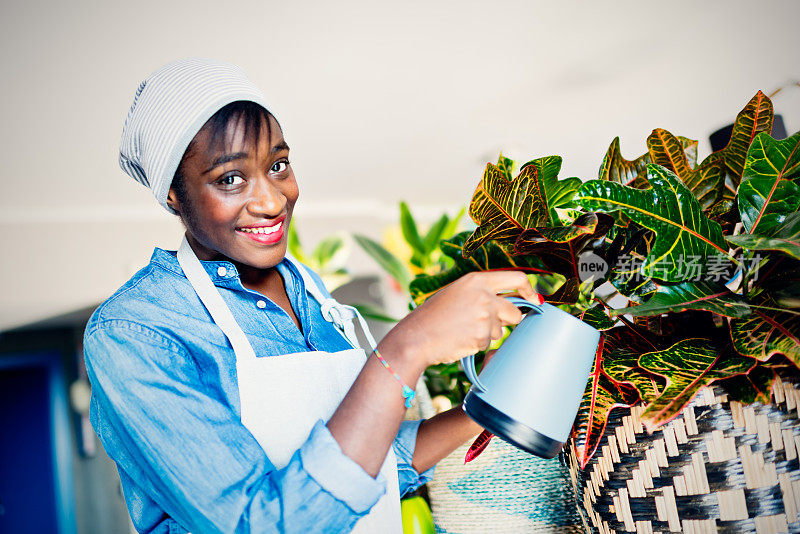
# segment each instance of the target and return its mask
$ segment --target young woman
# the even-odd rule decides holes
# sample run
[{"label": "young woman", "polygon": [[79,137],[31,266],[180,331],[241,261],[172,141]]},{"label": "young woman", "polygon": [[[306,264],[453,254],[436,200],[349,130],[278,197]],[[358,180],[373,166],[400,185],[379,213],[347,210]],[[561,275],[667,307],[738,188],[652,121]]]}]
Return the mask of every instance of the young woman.
[{"label": "young woman", "polygon": [[286,236],[299,191],[289,160],[289,145],[260,92],[235,65],[194,58],[173,62],[153,73],[139,88],[123,129],[119,163],[126,172],[150,188],[160,204],[180,218],[187,231],[178,251],[155,249],[149,262],[95,311],[86,328],[84,343],[87,368],[92,385],[91,420],[108,454],[116,461],[133,524],[139,532],[400,532],[399,497],[430,479],[435,463],[482,430],[457,408],[424,421],[402,422],[420,374],[432,363],[449,362],[482,349],[502,334],[502,327],[522,320],[520,311],[497,294],[511,290],[540,303],[522,272],[478,273],[462,277],[413,311],[367,352],[359,348],[354,326],[363,322],[352,309],[335,302],[315,274],[286,255]]}]

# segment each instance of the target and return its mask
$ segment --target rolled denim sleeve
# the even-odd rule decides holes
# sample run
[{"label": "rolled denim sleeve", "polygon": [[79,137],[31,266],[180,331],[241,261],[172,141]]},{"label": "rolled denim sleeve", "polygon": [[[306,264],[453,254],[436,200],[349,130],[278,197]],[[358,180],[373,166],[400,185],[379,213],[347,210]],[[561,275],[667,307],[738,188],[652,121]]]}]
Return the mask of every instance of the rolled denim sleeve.
[{"label": "rolled denim sleeve", "polygon": [[433,478],[435,466],[428,469],[421,474],[417,472],[412,465],[412,461],[415,448],[417,433],[421,420],[402,421],[396,438],[393,443],[393,449],[397,458],[398,474],[401,496],[411,491],[428,482]]},{"label": "rolled denim sleeve", "polygon": [[[104,320],[93,325],[84,336],[85,359],[92,386],[92,422],[108,454],[118,463],[118,469],[184,529],[193,532],[270,532],[349,531],[360,517],[367,513],[387,489],[383,477],[373,478],[342,452],[325,425],[319,420],[308,438],[283,469],[276,469],[232,408],[204,383],[197,365],[182,345],[145,325],[125,320]],[[136,529],[145,533],[155,529],[161,519],[133,515]],[[143,510],[145,503],[128,501],[129,510]],[[394,450],[407,452],[407,444]]]}]

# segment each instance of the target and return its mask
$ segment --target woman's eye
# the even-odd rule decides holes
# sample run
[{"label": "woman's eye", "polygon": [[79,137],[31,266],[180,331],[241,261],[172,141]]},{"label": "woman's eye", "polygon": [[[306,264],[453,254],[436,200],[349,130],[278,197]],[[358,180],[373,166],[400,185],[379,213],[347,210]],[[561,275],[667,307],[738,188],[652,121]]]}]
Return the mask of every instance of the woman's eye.
[{"label": "woman's eye", "polygon": [[221,185],[230,186],[238,185],[243,182],[242,177],[237,175],[229,175],[220,179],[219,182]]},{"label": "woman's eye", "polygon": [[275,163],[270,169],[271,171],[275,173],[279,173],[283,172],[288,168],[289,164],[289,162],[285,160],[283,160]]}]

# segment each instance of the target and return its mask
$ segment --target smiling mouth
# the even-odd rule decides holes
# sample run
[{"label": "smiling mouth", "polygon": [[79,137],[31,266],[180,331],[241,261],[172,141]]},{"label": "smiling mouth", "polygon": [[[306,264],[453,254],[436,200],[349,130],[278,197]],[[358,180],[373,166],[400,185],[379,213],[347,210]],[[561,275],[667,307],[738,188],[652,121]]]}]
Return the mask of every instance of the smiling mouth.
[{"label": "smiling mouth", "polygon": [[279,221],[278,223],[272,226],[252,227],[245,227],[237,228],[237,231],[253,234],[263,235],[267,235],[276,233],[281,230],[283,225],[283,221]]}]

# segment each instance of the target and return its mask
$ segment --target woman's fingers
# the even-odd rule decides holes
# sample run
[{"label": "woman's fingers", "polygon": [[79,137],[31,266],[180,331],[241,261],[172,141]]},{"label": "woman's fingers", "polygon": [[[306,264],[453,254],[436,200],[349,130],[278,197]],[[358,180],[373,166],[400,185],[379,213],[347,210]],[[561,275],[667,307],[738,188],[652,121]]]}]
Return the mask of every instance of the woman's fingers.
[{"label": "woman's fingers", "polygon": [[508,300],[504,298],[498,298],[498,306],[497,315],[500,322],[500,326],[516,325],[522,320],[523,314],[517,307]]},{"label": "woman's fingers", "polygon": [[520,271],[493,271],[481,273],[483,280],[486,285],[487,289],[496,294],[502,292],[517,291],[525,299],[535,302],[539,301],[538,295],[534,290],[525,274]]}]

